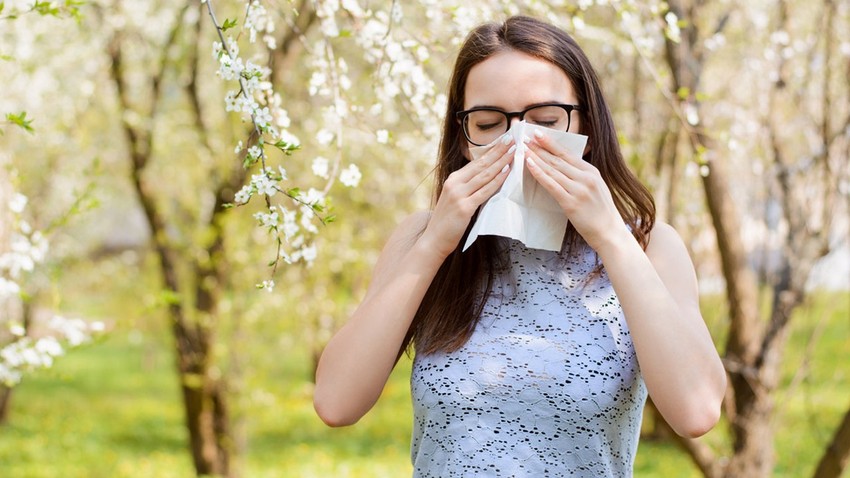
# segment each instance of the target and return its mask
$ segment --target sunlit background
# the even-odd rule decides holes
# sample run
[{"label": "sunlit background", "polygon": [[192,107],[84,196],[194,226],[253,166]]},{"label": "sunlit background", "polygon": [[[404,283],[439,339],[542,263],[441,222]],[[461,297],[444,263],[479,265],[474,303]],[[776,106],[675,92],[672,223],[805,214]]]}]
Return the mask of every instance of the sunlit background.
[{"label": "sunlit background", "polygon": [[[637,477],[848,477],[850,364],[850,3],[842,0],[510,1],[185,1],[13,1],[0,2],[0,380],[0,475],[12,477],[188,477],[204,473],[245,477],[397,477],[410,475],[409,357],[402,358],[378,404],[358,425],[340,430],[324,427],[311,408],[313,369],[323,346],[364,295],[376,257],[393,227],[410,212],[428,207],[448,75],[459,44],[470,27],[521,12],[548,19],[573,35],[585,49],[603,81],[628,162],[655,194],[660,219],[672,223],[684,238],[698,271],[706,320],[731,376],[722,424],[698,441],[677,441],[648,407],[635,469]],[[257,109],[269,108],[263,159],[258,161],[254,119],[237,108],[240,85],[223,64],[216,26],[258,73]],[[255,187],[269,180],[281,190],[268,200]],[[245,205],[224,207],[253,185],[255,193]],[[262,161],[281,178],[257,180]],[[280,229],[270,233],[268,214],[278,210]],[[301,146],[285,155],[280,144]]]}]

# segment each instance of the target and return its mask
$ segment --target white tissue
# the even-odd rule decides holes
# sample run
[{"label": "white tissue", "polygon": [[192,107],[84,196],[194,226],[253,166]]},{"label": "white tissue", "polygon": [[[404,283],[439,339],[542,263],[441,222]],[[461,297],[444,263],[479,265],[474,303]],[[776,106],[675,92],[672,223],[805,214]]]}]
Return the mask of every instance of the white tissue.
[{"label": "white tissue", "polygon": [[[464,252],[480,235],[494,235],[512,238],[521,241],[526,247],[554,251],[560,251],[568,221],[559,205],[525,168],[526,142],[537,130],[550,137],[576,157],[582,157],[588,136],[558,131],[521,121],[514,124],[507,133],[512,135],[517,146],[510,172],[500,189],[484,204],[471,230],[463,247]],[[474,161],[493,146],[495,142],[488,145],[469,149]]]}]

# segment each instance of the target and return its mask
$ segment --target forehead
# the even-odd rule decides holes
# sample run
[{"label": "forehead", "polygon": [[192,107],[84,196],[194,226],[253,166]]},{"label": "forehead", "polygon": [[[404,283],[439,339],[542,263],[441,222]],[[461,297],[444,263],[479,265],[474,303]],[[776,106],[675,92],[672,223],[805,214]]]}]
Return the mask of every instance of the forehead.
[{"label": "forehead", "polygon": [[512,111],[519,110],[536,103],[553,102],[576,103],[577,99],[570,79],[558,66],[548,61],[513,50],[507,50],[496,54],[476,65],[469,72],[464,91],[464,109],[480,106],[493,106]]}]

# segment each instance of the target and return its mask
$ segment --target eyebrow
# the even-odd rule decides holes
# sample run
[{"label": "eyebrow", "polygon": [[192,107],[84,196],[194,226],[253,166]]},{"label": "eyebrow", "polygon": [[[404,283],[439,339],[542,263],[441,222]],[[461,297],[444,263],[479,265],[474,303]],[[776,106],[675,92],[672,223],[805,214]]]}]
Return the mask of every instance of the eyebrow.
[{"label": "eyebrow", "polygon": [[[554,104],[568,104],[563,101],[557,101],[554,100],[550,101],[545,101],[532,103],[527,105],[519,111],[543,105]],[[505,109],[494,105],[483,104],[481,105],[474,105],[468,109],[487,108],[502,111],[506,111]]]}]

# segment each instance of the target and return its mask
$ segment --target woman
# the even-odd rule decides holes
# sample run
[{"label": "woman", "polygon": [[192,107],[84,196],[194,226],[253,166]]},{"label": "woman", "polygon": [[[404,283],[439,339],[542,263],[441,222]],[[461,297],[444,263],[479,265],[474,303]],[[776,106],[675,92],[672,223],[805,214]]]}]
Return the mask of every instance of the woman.
[{"label": "woman", "polygon": [[[679,435],[696,438],[716,424],[726,383],[724,370],[700,313],[695,271],[680,237],[670,226],[655,221],[652,197],[624,165],[611,116],[594,71],[578,44],[562,30],[529,17],[512,17],[503,24],[485,24],[472,31],[460,50],[451,82],[437,169],[433,210],[410,215],[392,234],[377,263],[369,290],[352,317],[327,346],[318,365],[314,402],[318,415],[330,426],[352,425],[375,404],[400,354],[411,344],[416,350],[411,381],[414,409],[413,463],[415,476],[631,476],[646,393]],[[489,236],[480,236],[466,252],[460,251],[478,208],[500,188],[510,170],[515,146],[506,132],[512,123],[522,120],[589,136],[583,159],[570,155],[544,134],[531,137],[525,162],[530,173],[560,205],[569,222],[562,252],[527,249],[519,241]],[[486,153],[471,161],[470,147],[492,144]],[[553,118],[538,116],[542,104]]]}]

